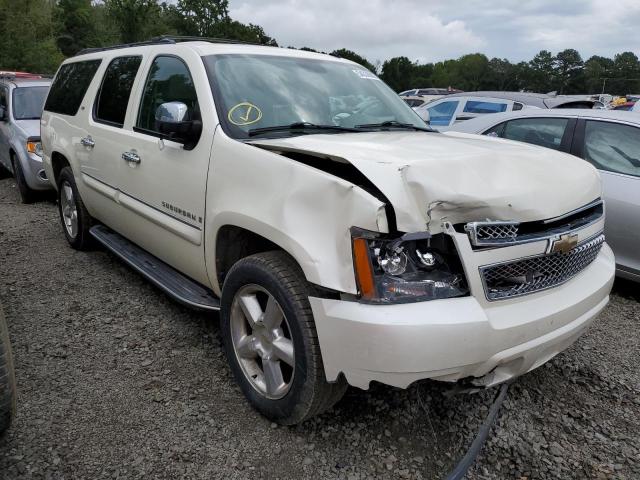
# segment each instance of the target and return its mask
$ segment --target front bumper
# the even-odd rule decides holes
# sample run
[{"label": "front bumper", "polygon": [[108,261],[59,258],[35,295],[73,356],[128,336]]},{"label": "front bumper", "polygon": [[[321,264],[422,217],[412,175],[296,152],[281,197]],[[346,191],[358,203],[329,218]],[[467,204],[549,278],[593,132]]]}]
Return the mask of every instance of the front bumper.
[{"label": "front bumper", "polygon": [[615,261],[611,249],[605,244],[598,256],[585,270],[567,282],[553,289],[499,302],[487,302],[477,296],[398,305],[370,305],[346,301],[310,298],[321,348],[327,380],[333,382],[342,372],[349,384],[364,389],[373,381],[403,388],[418,380],[429,378],[448,382],[475,376],[477,385],[491,386],[523,374],[541,365],[571,345],[584,331],[607,304],[615,273]]},{"label": "front bumper", "polygon": [[23,151],[23,158],[27,160],[22,162],[25,179],[29,187],[34,190],[48,190],[52,188],[52,186],[48,179],[42,158],[34,154]]}]

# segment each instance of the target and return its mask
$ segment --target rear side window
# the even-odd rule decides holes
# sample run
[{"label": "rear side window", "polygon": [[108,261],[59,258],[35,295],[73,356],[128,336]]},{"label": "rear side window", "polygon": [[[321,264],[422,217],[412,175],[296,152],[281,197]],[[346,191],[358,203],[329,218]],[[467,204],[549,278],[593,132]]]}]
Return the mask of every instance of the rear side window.
[{"label": "rear side window", "polygon": [[508,104],[504,103],[500,103],[483,101],[474,101],[470,100],[465,103],[464,112],[467,113],[482,114],[495,113],[506,112]]},{"label": "rear side window", "polygon": [[586,160],[593,164],[597,169],[639,177],[640,177],[640,129],[627,125],[597,121],[587,121],[585,131],[584,155]]},{"label": "rear side window", "polygon": [[45,105],[44,110],[65,115],[76,115],[85,94],[102,60],[90,60],[88,61],[76,62],[63,65],[60,69],[51,87]]},{"label": "rear side window", "polygon": [[137,123],[137,128],[147,133],[158,133],[155,122],[155,114],[158,107],[164,103],[173,102],[180,102],[186,105],[191,118],[199,118],[199,108],[194,84],[187,66],[181,59],[171,56],[159,56],[153,61],[145,85]]},{"label": "rear side window", "polygon": [[448,126],[451,122],[452,117],[455,113],[459,103],[458,101],[445,101],[427,109],[429,113],[430,117],[430,124],[433,126]]},{"label": "rear side window", "polygon": [[563,137],[569,120],[565,118],[526,118],[507,121],[505,127],[500,136],[507,139],[519,141],[558,150],[560,149]]},{"label": "rear side window", "polygon": [[142,59],[142,56],[127,56],[113,59],[107,68],[96,101],[94,116],[95,120],[116,126],[122,127],[125,118],[132,87]]}]

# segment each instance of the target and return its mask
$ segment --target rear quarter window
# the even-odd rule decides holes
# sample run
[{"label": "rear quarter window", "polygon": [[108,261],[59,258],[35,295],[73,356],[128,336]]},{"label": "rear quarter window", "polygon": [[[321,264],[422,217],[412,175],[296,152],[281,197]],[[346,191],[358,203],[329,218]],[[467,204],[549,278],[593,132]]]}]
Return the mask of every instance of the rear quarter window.
[{"label": "rear quarter window", "polygon": [[478,101],[470,100],[465,103],[464,112],[466,113],[485,114],[506,112],[508,104],[504,103],[500,103],[485,101]]},{"label": "rear quarter window", "polygon": [[76,115],[85,94],[95,74],[101,63],[101,60],[90,60],[78,62],[70,63],[61,66],[52,85],[44,107],[45,111],[72,116]]}]

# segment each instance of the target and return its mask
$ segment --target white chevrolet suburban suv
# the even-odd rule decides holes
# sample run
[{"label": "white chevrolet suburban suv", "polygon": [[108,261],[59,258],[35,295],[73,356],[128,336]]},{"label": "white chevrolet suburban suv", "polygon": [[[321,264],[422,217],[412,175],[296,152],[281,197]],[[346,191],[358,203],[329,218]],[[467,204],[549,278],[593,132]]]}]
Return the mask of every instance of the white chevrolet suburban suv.
[{"label": "white chevrolet suburban suv", "polygon": [[284,424],[298,423],[334,405],[349,384],[366,390],[372,381],[403,388],[420,379],[459,381],[471,388],[490,387],[534,369],[573,343],[607,303],[616,264],[603,235],[604,209],[598,172],[587,163],[566,154],[494,138],[434,132],[375,75],[353,62],[324,55],[288,49],[164,37],[144,43],[87,51],[65,61],[57,73],[44,108],[41,131],[45,171],[58,191],[60,215],[65,235],[72,247],[85,250],[96,239],[167,293],[190,307],[220,311],[221,333],[232,372],[250,403],[267,417]]}]

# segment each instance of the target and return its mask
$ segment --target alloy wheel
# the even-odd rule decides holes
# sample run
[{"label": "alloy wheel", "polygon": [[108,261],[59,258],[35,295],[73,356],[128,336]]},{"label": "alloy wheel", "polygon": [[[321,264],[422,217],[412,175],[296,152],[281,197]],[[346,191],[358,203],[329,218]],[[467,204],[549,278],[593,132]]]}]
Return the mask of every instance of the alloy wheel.
[{"label": "alloy wheel", "polygon": [[72,187],[68,181],[63,181],[61,185],[60,198],[60,204],[63,221],[66,231],[71,238],[75,238],[78,231],[78,213],[74,193]]},{"label": "alloy wheel", "polygon": [[241,287],[235,295],[231,306],[230,319],[230,329],[234,351],[246,379],[261,395],[273,400],[283,398],[289,391],[293,381],[295,366],[295,354],[292,336],[286,316],[275,298],[263,287],[252,284]]}]

